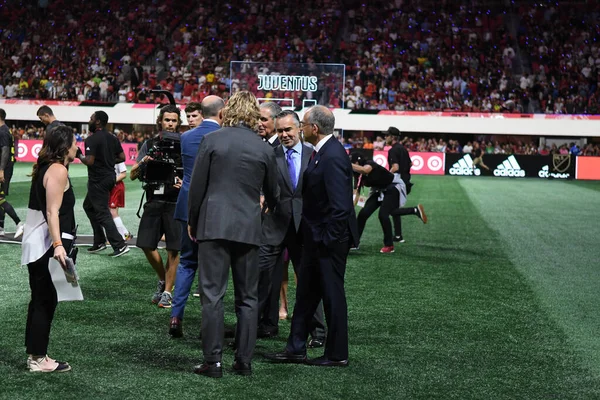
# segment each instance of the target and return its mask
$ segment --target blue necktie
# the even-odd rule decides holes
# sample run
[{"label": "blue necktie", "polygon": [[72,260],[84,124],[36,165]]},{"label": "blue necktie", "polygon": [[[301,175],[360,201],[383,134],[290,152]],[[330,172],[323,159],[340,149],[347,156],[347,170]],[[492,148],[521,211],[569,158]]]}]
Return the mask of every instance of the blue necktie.
[{"label": "blue necktie", "polygon": [[290,177],[292,184],[293,190],[295,190],[297,185],[296,169],[295,164],[293,160],[293,153],[296,151],[292,148],[293,149],[288,149],[286,153],[288,169]]}]

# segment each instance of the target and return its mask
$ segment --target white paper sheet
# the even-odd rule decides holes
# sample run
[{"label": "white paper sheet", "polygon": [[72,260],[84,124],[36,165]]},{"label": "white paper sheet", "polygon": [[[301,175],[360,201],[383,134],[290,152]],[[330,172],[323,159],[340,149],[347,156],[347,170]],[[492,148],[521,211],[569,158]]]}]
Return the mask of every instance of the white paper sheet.
[{"label": "white paper sheet", "polygon": [[49,270],[57,293],[58,301],[79,301],[83,300],[83,295],[79,284],[75,284],[75,286],[67,281],[65,274],[59,262],[52,257],[49,261]]}]

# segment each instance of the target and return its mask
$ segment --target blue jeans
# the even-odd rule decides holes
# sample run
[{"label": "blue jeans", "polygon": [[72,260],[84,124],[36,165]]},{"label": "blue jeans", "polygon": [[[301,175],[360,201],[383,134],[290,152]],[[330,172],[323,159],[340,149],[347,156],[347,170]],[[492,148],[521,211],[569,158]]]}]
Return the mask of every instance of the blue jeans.
[{"label": "blue jeans", "polygon": [[179,221],[182,230],[181,237],[181,243],[180,260],[176,273],[175,288],[171,311],[171,317],[177,317],[183,319],[184,310],[198,266],[198,245],[190,240],[187,230],[187,222]]}]

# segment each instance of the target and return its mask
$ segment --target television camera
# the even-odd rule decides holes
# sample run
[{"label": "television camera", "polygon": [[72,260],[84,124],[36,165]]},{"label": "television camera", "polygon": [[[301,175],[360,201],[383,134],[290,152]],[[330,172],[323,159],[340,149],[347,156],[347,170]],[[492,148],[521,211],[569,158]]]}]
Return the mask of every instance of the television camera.
[{"label": "television camera", "polygon": [[179,134],[171,132],[160,132],[157,136],[151,139],[147,143],[148,150],[146,154],[152,158],[146,162],[140,173],[140,180],[147,185],[168,187],[174,184],[177,178],[183,178],[183,169],[181,155],[181,143]]}]

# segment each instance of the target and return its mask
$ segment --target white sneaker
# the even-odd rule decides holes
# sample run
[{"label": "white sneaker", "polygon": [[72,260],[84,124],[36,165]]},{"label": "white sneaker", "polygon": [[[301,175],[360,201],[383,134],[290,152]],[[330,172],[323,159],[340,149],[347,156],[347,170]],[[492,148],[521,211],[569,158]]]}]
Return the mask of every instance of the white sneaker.
[{"label": "white sneaker", "polygon": [[24,224],[22,221],[17,225],[16,230],[14,237],[16,239],[20,237],[23,234],[24,230]]},{"label": "white sneaker", "polygon": [[[27,367],[29,370],[31,362],[33,358],[33,356],[32,355],[28,355],[27,362]],[[55,362],[57,361],[53,359],[46,355],[47,358],[51,361]],[[67,364],[69,363],[65,363],[63,364]],[[60,361],[59,363],[61,363]]]},{"label": "white sneaker", "polygon": [[54,361],[46,355],[45,357],[37,359],[31,358],[33,359],[28,360],[30,372],[66,372],[71,370],[71,366],[67,363]]}]

